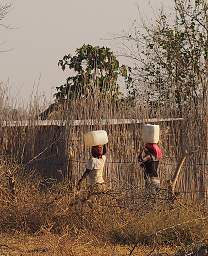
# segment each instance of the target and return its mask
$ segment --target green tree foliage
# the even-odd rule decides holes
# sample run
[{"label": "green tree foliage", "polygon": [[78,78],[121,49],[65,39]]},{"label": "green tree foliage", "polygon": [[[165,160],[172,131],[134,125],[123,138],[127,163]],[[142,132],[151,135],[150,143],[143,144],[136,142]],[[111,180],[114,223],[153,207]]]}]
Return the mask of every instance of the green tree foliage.
[{"label": "green tree foliage", "polygon": [[135,34],[130,36],[136,42],[139,53],[139,63],[136,68],[137,78],[145,84],[147,93],[149,94],[149,101],[164,103],[165,101],[174,102],[180,112],[192,101],[197,105],[200,99],[206,95],[207,89],[208,63],[208,4],[206,0],[174,0],[175,4],[175,17],[170,18],[163,11],[153,26],[145,26],[145,32],[141,35],[137,30]]},{"label": "green tree foliage", "polygon": [[92,97],[98,92],[107,96],[113,99],[118,99],[122,95],[119,89],[118,80],[119,76],[123,77],[125,81],[129,81],[128,70],[124,64],[120,66],[119,62],[113,53],[109,48],[89,45],[84,44],[82,47],[77,49],[74,57],[69,54],[64,56],[63,59],[59,60],[58,64],[62,69],[63,71],[70,70],[72,74],[66,79],[66,83],[56,88],[57,92],[55,96],[57,100],[69,100],[76,99],[82,97],[86,97],[90,96]]}]

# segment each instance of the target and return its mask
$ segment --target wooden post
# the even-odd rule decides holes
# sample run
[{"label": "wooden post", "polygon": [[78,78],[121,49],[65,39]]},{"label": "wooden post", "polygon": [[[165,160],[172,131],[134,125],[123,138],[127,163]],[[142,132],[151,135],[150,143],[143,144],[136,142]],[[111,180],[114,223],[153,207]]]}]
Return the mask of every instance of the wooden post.
[{"label": "wooden post", "polygon": [[183,165],[185,161],[187,156],[185,155],[180,162],[177,167],[173,177],[172,180],[172,192],[175,193],[175,190],[176,184],[178,180],[179,175],[181,171]]},{"label": "wooden post", "polygon": [[174,202],[175,198],[176,200],[175,193],[175,189],[177,181],[178,181],[179,175],[181,171],[183,165],[186,159],[187,155],[188,154],[184,155],[182,159],[179,163],[171,180],[168,181],[168,195],[170,200]]}]

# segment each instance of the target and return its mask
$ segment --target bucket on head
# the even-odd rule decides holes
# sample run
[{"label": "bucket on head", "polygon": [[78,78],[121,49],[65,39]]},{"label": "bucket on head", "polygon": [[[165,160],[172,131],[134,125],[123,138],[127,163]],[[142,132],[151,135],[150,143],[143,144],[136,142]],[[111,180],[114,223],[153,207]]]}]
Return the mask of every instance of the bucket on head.
[{"label": "bucket on head", "polygon": [[142,132],[142,136],[144,143],[158,143],[159,141],[160,128],[159,125],[145,124],[143,127]]},{"label": "bucket on head", "polygon": [[85,145],[90,147],[93,146],[99,145],[103,145],[108,143],[108,136],[106,131],[104,130],[96,130],[98,131],[93,131],[89,132],[84,135],[84,141]]}]

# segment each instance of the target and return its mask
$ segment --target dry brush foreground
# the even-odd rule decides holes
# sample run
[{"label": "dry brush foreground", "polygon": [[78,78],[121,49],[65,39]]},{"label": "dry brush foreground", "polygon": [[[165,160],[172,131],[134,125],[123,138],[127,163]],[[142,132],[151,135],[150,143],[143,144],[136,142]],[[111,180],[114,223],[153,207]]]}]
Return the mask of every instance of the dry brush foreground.
[{"label": "dry brush foreground", "polygon": [[[0,255],[160,255],[173,255],[177,250],[189,248],[189,251],[194,247],[207,242],[208,236],[208,224],[207,207],[202,203],[184,200],[180,198],[173,204],[169,203],[164,194],[158,195],[157,199],[144,195],[142,190],[136,187],[129,190],[108,191],[104,194],[96,193],[86,200],[85,190],[78,193],[70,188],[68,183],[54,184],[42,192],[39,178],[33,173],[25,176],[21,166],[6,163],[1,161],[0,219]],[[11,191],[11,177],[13,181],[13,186]]]}]

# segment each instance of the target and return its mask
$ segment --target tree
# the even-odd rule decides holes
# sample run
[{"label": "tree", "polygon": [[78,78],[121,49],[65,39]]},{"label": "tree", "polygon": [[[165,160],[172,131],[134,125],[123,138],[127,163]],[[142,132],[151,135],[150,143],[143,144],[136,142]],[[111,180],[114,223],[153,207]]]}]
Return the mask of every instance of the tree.
[{"label": "tree", "polygon": [[[2,22],[4,18],[5,18],[8,13],[10,8],[11,8],[11,4],[4,3],[0,2],[0,28],[9,28],[9,26],[7,26],[3,23]],[[4,52],[8,52],[8,50],[4,50],[0,49],[0,53]]]},{"label": "tree", "polygon": [[[172,21],[163,11],[152,27],[145,26],[145,33],[140,34],[137,28],[135,35],[131,35],[128,39],[136,43],[136,48],[138,49],[137,64],[134,70],[136,78],[145,85],[145,89],[149,97],[149,102],[161,102],[159,103],[171,102],[175,105],[180,113],[192,102],[197,106],[201,98],[205,98],[207,90],[208,64],[208,4],[206,0],[174,0],[175,4],[175,14]],[[139,86],[137,90],[142,89]]]},{"label": "tree", "polygon": [[5,27],[5,25],[1,23],[1,21],[5,18],[8,13],[9,10],[11,6],[11,4],[5,4],[0,2],[0,27],[1,26]]},{"label": "tree", "polygon": [[69,100],[76,99],[82,97],[94,96],[97,92],[113,99],[118,99],[122,94],[119,87],[118,82],[118,78],[119,76],[123,77],[126,82],[129,81],[128,70],[124,64],[120,66],[119,62],[113,53],[109,48],[89,45],[84,45],[80,48],[76,49],[76,53],[73,57],[69,54],[64,56],[63,59],[59,60],[58,64],[64,72],[68,69],[72,71],[72,75],[66,79],[66,83],[60,86],[56,87],[57,91],[55,96],[58,101],[65,100]]}]

